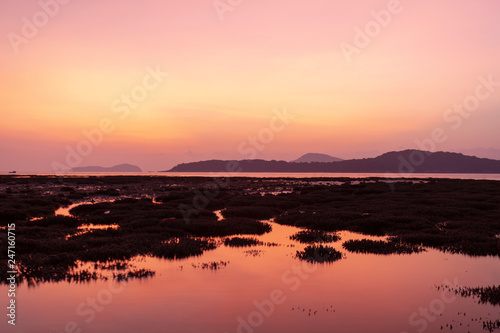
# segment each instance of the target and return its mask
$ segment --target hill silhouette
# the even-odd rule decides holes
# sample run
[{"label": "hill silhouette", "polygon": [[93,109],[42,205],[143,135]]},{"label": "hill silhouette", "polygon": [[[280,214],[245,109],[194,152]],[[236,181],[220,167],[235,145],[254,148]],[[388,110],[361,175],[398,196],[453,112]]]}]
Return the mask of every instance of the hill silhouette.
[{"label": "hill silhouette", "polygon": [[309,153],[302,156],[298,159],[290,162],[300,163],[321,162],[333,162],[342,161],[343,159],[331,156],[326,154],[313,153]]},{"label": "hill silhouette", "polygon": [[389,152],[374,158],[356,159],[333,162],[317,162],[303,163],[280,161],[273,160],[269,161],[259,159],[255,160],[227,161],[213,160],[179,164],[167,172],[289,172],[298,173],[302,172],[335,173],[459,173],[500,173],[500,161],[463,155],[459,153],[445,152],[431,152],[416,150],[405,150],[397,152]]}]

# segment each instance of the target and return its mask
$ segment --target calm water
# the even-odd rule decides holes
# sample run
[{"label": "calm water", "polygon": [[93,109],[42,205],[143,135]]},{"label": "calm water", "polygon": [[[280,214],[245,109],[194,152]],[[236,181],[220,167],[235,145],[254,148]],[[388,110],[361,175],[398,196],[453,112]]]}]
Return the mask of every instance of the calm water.
[{"label": "calm water", "polygon": [[[295,252],[305,246],[288,238],[300,229],[271,223],[273,231],[257,238],[262,241],[278,243],[280,246],[257,246],[246,248],[230,248],[223,245],[198,257],[179,260],[167,260],[139,257],[133,261],[138,268],[145,267],[156,271],[156,277],[143,280],[130,280],[125,283],[102,281],[87,283],[45,283],[32,288],[24,284],[18,287],[18,316],[15,331],[3,319],[0,325],[0,332],[79,332],[72,325],[84,332],[272,332],[417,332],[425,327],[425,332],[441,332],[441,326],[453,324],[453,332],[482,332],[482,321],[476,322],[475,318],[500,318],[500,307],[476,304],[472,299],[466,299],[436,290],[435,286],[450,282],[468,286],[485,286],[500,283],[500,260],[496,257],[473,258],[468,256],[447,254],[433,250],[413,255],[369,255],[348,253],[341,248],[342,242],[351,239],[372,238],[348,232],[340,232],[342,240],[331,245],[346,254],[346,258],[330,264],[309,264],[294,258]],[[228,265],[217,270],[202,269],[201,264],[222,260]],[[1,286],[0,295],[6,295],[7,287]],[[1,297],[4,306],[6,297]]]},{"label": "calm water", "polygon": [[[409,173],[405,174],[395,173],[228,173],[198,172],[194,173],[168,172],[152,172],[130,173],[115,173],[109,172],[103,173],[95,172],[85,173],[79,172],[77,173],[71,172],[65,173],[22,173],[14,174],[14,176],[33,175],[38,175],[77,176],[85,177],[92,176],[116,176],[120,175],[133,176],[152,176],[175,177],[238,177],[271,178],[346,178],[363,178],[370,177],[393,178],[440,178],[463,179],[473,179],[500,180],[500,174],[469,174],[447,173]],[[6,175],[6,172],[0,172],[0,175]]]}]

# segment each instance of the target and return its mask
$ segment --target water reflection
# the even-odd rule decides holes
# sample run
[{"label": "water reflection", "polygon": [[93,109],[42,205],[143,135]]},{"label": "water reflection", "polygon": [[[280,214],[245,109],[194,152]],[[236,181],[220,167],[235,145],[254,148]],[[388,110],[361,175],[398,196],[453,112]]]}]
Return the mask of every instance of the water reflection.
[{"label": "water reflection", "polygon": [[[55,211],[55,215],[58,216],[62,216],[73,217],[73,216],[70,212],[70,210],[76,207],[81,205],[92,204],[107,202],[113,202],[118,199],[114,198],[113,199],[107,198],[93,198],[89,200],[79,201],[68,206],[61,207],[56,210]],[[124,197],[120,197],[121,200]]]},{"label": "water reflection", "polygon": [[88,224],[84,224],[79,226],[78,226],[77,230],[78,230],[76,233],[67,235],[65,238],[67,240],[73,237],[79,236],[88,233],[90,233],[95,230],[117,230],[120,226],[116,224],[106,225]]},{"label": "water reflection", "polygon": [[[422,253],[406,255],[377,255],[348,253],[342,247],[342,242],[350,240],[386,240],[386,237],[367,236],[345,231],[337,233],[342,240],[327,244],[345,254],[347,258],[330,264],[314,264],[298,260],[294,254],[307,246],[289,238],[301,229],[277,224],[271,219],[272,232],[256,237],[263,244],[247,248],[235,248],[223,245],[221,238],[217,248],[197,257],[174,260],[167,260],[141,255],[126,263],[133,266],[135,271],[150,270],[157,273],[148,279],[130,280],[121,288],[113,287],[108,280],[81,284],[64,282],[40,284],[36,289],[28,289],[25,284],[18,286],[18,304],[22,305],[24,319],[18,321],[18,330],[25,332],[63,332],[68,321],[74,321],[83,332],[275,332],[417,332],[422,326],[420,310],[436,303],[443,295],[433,287],[445,280],[455,281],[463,285],[491,285],[500,282],[499,258],[493,257],[472,257],[456,254],[447,254],[431,249]],[[480,323],[470,319],[499,317],[499,308],[487,305],[476,305],[473,300],[444,295],[453,301],[446,304],[440,315],[431,315],[433,319],[426,322],[426,332],[441,332],[441,327],[452,322],[456,332],[460,324],[472,332],[481,331]],[[80,268],[104,274],[119,274],[120,266],[115,263],[82,263]],[[100,309],[92,320],[82,310],[88,310],[86,300],[100,298],[107,304],[99,303]],[[110,226],[85,225],[90,229]],[[0,328],[6,332],[6,323],[1,323]],[[265,246],[272,242],[279,246]],[[2,285],[0,293],[7,292]]]},{"label": "water reflection", "polygon": [[218,221],[223,221],[224,219],[223,212],[225,209],[221,210],[218,210],[214,211],[214,213],[216,216]]}]

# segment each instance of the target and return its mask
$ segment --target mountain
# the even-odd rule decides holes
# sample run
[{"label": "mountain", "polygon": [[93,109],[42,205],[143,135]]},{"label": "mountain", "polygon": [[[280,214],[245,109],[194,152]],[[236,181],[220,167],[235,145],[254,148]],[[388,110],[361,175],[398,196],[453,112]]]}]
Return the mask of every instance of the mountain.
[{"label": "mountain", "polygon": [[141,168],[137,166],[132,165],[128,164],[122,164],[111,167],[92,166],[82,167],[76,167],[71,169],[70,171],[73,172],[142,172]]},{"label": "mountain", "polygon": [[167,172],[289,172],[348,173],[471,173],[500,173],[500,161],[463,155],[458,153],[444,152],[431,152],[416,150],[405,150],[397,152],[389,152],[374,158],[356,159],[333,162],[319,162],[301,163],[281,161],[249,160],[231,161],[213,160],[179,164]]},{"label": "mountain", "polygon": [[313,153],[309,153],[302,156],[298,159],[290,162],[299,163],[322,162],[336,162],[344,160],[342,159],[325,154]]}]

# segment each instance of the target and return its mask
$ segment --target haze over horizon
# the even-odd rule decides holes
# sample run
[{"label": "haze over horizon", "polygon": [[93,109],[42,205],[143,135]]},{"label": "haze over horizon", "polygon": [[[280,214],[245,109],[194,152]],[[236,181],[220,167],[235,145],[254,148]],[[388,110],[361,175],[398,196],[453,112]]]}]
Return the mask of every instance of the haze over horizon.
[{"label": "haze over horizon", "polygon": [[[478,3],[462,0],[446,3],[407,0],[342,2],[319,0],[313,3],[304,0],[263,2],[237,1],[232,7],[224,1],[139,1],[94,3],[73,1],[63,4],[53,0],[4,3],[0,9],[1,59],[0,104],[0,171],[57,171],[54,166],[109,166],[126,163],[140,166],[144,171],[165,170],[179,163],[213,159],[261,159],[294,160],[307,153],[322,153],[345,159],[373,157],[389,151],[416,149],[456,152],[500,160],[500,68],[498,64],[500,53],[500,1],[488,0]],[[68,159],[68,151],[76,152],[77,158]]]}]

